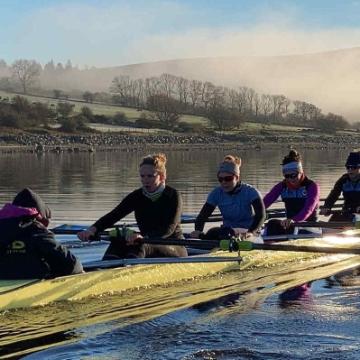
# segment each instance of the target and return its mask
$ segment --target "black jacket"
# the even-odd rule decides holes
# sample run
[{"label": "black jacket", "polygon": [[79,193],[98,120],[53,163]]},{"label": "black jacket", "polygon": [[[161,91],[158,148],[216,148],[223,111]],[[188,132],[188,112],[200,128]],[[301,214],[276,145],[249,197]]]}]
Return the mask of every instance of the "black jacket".
[{"label": "black jacket", "polygon": [[48,278],[79,273],[83,271],[82,265],[72,253],[55,240],[54,234],[47,229],[44,225],[34,219],[14,218],[0,219],[0,279],[19,279]]}]

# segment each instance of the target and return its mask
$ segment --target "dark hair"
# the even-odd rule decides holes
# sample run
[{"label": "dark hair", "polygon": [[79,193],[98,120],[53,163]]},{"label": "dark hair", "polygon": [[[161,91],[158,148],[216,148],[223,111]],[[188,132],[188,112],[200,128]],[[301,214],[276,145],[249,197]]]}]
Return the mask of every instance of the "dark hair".
[{"label": "dark hair", "polygon": [[282,165],[284,165],[291,162],[301,162],[301,155],[295,150],[290,150],[289,154],[285,156],[283,160]]},{"label": "dark hair", "polygon": [[360,152],[358,151],[352,151],[354,152],[350,152],[345,165],[348,166],[355,166],[360,167]]}]

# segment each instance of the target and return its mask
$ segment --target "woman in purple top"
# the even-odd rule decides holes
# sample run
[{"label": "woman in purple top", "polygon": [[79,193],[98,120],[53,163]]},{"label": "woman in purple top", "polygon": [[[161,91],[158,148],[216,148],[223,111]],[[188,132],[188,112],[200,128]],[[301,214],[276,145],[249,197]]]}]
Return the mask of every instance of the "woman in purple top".
[{"label": "woman in purple top", "polygon": [[286,219],[284,220],[273,219],[269,221],[266,228],[267,235],[284,234],[292,233],[294,230],[293,222],[312,221],[316,221],[320,190],[318,184],[308,178],[305,174],[302,166],[301,157],[297,151],[291,150],[288,155],[284,157],[282,164],[282,168],[284,179],[273,187],[270,192],[265,195],[264,200],[265,208],[269,208],[280,196],[285,205]]}]

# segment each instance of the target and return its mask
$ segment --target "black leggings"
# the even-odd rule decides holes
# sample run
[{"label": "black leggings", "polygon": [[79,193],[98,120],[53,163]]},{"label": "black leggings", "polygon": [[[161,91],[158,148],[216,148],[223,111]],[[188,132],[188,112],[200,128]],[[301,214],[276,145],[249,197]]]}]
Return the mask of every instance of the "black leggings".
[{"label": "black leggings", "polygon": [[104,260],[114,259],[119,258],[146,258],[169,257],[184,257],[188,256],[187,250],[184,246],[162,245],[146,244],[130,245],[132,246],[127,245],[124,239],[117,238],[113,240],[105,252],[103,259]]},{"label": "black leggings", "polygon": [[352,222],[355,214],[346,212],[342,212],[340,213],[335,213],[329,218],[329,222],[339,221],[339,222],[343,221],[345,222],[347,221]]},{"label": "black leggings", "polygon": [[281,220],[279,219],[272,219],[268,221],[266,225],[266,234],[267,236],[276,235],[284,235],[293,234],[295,229],[294,225],[290,225],[290,227],[286,229],[281,225]]}]

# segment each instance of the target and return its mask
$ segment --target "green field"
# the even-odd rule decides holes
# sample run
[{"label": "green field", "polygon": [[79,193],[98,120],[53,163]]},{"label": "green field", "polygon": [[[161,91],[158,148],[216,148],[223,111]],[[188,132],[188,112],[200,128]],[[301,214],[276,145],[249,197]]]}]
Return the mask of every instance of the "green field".
[{"label": "green field", "polygon": [[[86,106],[90,108],[94,115],[99,115],[112,116],[119,112],[123,112],[125,114],[129,121],[134,121],[140,117],[141,112],[136,109],[132,108],[104,104],[92,103],[87,103],[83,101],[78,100],[65,100],[74,105],[74,112],[80,112],[82,107]],[[31,102],[41,102],[46,103],[50,106],[52,105],[56,106],[58,102],[65,101],[52,98],[40,97],[42,96],[25,95],[19,94],[21,96],[27,98]],[[186,122],[193,124],[198,123],[207,125],[207,119],[203,117],[190,115],[183,115],[180,120]],[[3,98],[11,98],[18,95],[16,94],[5,92],[0,90],[0,96]]]},{"label": "green field", "polygon": [[[90,108],[93,114],[99,115],[112,116],[119,112],[123,112],[129,121],[134,121],[139,118],[141,112],[133,108],[104,104],[92,103],[88,103],[78,100],[65,100],[74,105],[74,112],[80,112],[82,107],[86,106]],[[222,134],[236,134],[240,132],[243,133],[254,134],[262,131],[278,133],[281,132],[298,132],[303,130],[306,128],[282,125],[263,125],[258,123],[248,122],[244,122],[239,130],[227,131],[223,131]],[[42,96],[25,95],[19,94],[21,96],[25,97],[31,102],[41,102],[46,103],[50,106],[56,106],[57,102],[65,101],[53,98],[41,97]],[[182,115],[180,121],[186,122],[190,124],[201,124],[208,127],[208,119],[202,116],[188,115]],[[101,131],[131,131],[132,128],[126,127],[121,127],[102,125],[99,124],[94,127]],[[0,94],[1,98],[7,97],[11,98],[18,95],[18,94],[10,93],[0,90]]]}]

